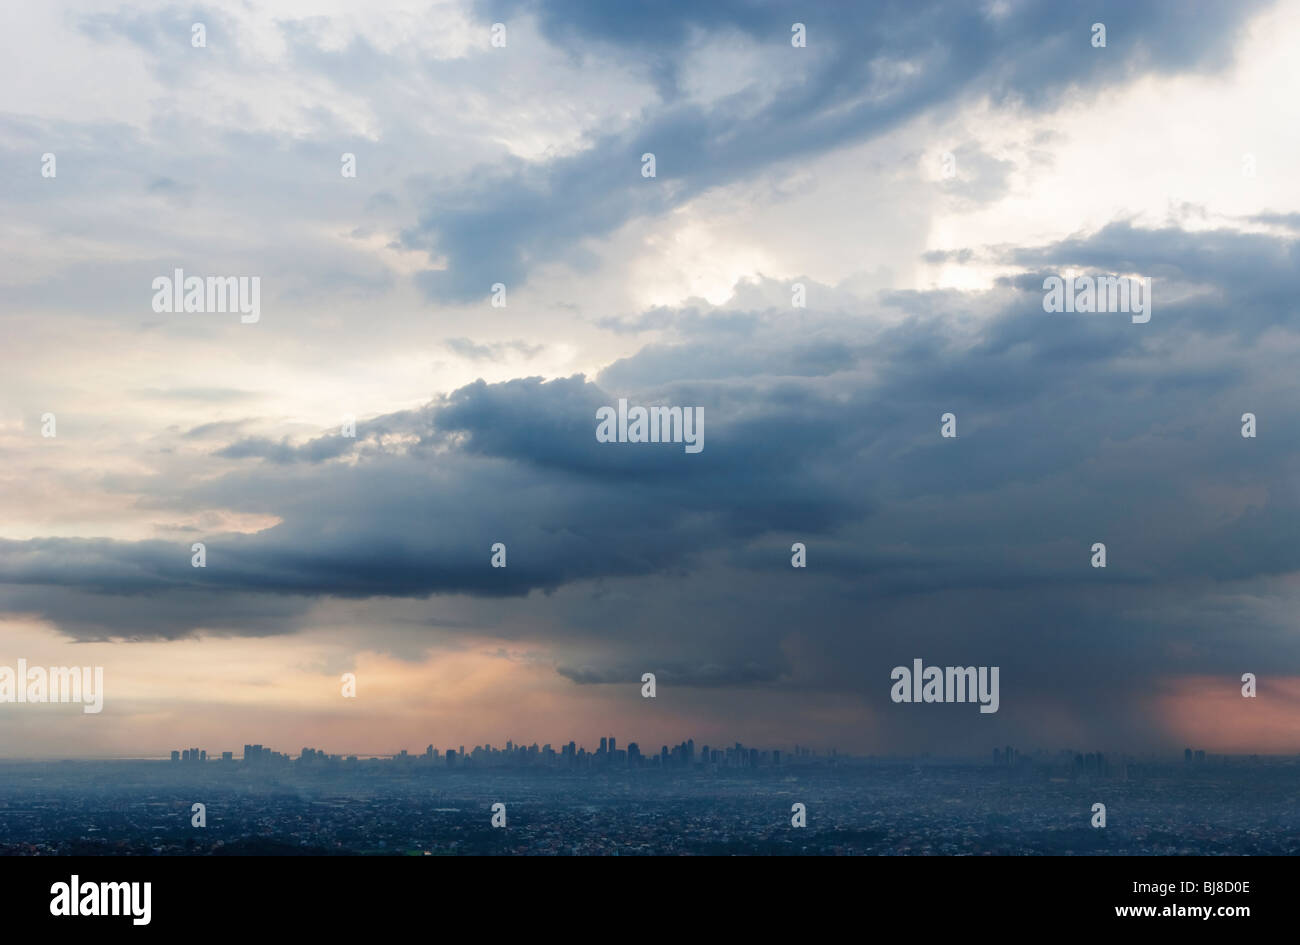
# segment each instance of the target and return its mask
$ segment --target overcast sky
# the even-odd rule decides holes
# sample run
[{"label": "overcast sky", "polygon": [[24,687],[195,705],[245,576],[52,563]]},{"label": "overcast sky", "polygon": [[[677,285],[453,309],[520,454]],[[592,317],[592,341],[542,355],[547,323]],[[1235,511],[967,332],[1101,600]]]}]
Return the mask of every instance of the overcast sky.
[{"label": "overcast sky", "polygon": [[[872,753],[976,754],[1001,746],[1146,751],[1300,752],[1300,304],[1300,127],[1288,117],[1300,95],[1300,2],[635,3],[277,2],[178,6],[49,2],[10,9],[0,47],[0,665],[103,665],[106,707],[0,705],[0,756],[156,756],[178,747],[383,752],[515,742],[745,743]],[[890,702],[890,669],[912,663],[1001,667],[1000,710]],[[619,401],[703,408],[704,446],[596,442],[596,409]],[[1043,279],[1058,272],[1151,278],[1152,316],[1043,312]],[[260,315],[155,312],[153,281],[180,268],[188,275],[259,277]],[[1258,675],[1259,698],[1241,698],[1244,672]],[[641,698],[642,673],[657,674],[658,698]],[[340,696],[343,672],[357,674],[357,699]],[[791,568],[792,543],[807,545],[807,568]],[[1094,542],[1107,544],[1107,568],[1090,566]],[[492,543],[507,545],[507,567],[490,566]],[[192,542],[206,544],[206,568],[191,567]],[[1244,412],[1257,415],[1257,437],[1241,436]]]}]

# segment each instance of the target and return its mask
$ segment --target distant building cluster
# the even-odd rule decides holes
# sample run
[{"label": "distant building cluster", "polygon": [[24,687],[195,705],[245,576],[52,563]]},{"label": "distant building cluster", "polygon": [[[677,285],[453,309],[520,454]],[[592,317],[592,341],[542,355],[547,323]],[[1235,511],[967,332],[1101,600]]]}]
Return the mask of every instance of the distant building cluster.
[{"label": "distant building cluster", "polygon": [[[614,735],[601,738],[598,750],[588,751],[571,740],[556,751],[551,744],[526,746],[508,741],[503,749],[486,744],[466,750],[463,745],[441,751],[430,744],[421,755],[413,755],[404,750],[390,760],[406,764],[437,764],[449,767],[519,767],[538,766],[558,768],[611,769],[637,768],[682,769],[702,767],[748,769],[777,767],[793,764],[812,764],[839,760],[837,752],[819,756],[816,751],[796,746],[793,753],[748,747],[737,741],[733,746],[717,748],[704,745],[697,750],[694,739],[688,739],[671,748],[665,744],[657,753],[644,753],[636,742],[629,742],[626,748],[619,748]],[[246,765],[260,767],[294,764],[306,766],[360,763],[360,756],[334,754],[304,746],[297,758],[256,744],[244,744],[241,762]],[[191,748],[171,751],[171,760],[178,763],[207,762],[206,750]],[[225,751],[220,758],[222,762],[234,762],[233,752]]]},{"label": "distant building cluster", "polygon": [[[403,750],[397,755],[369,756],[335,754],[304,746],[297,757],[256,744],[244,744],[242,758],[236,759],[231,751],[222,752],[219,759],[196,747],[170,751],[171,762],[181,764],[216,762],[229,765],[238,760],[245,766],[263,771],[291,765],[302,768],[330,767],[385,762],[422,767],[465,768],[535,768],[590,771],[640,769],[667,770],[764,769],[799,766],[827,766],[889,760],[840,756],[834,749],[824,754],[796,745],[792,751],[752,748],[737,742],[728,747],[701,746],[698,750],[694,739],[688,739],[672,747],[664,745],[657,752],[645,753],[635,741],[621,748],[615,736],[605,736],[592,752],[570,740],[556,751],[551,743],[524,745],[508,740],[503,748],[489,744],[440,750],[431,744],[419,755]],[[1024,752],[1009,745],[992,750],[992,766],[1023,776],[1082,777],[1126,780],[1135,776],[1137,769],[1157,763],[1157,759],[1128,756],[1109,757],[1101,752],[1080,753],[1068,750]],[[1185,748],[1184,765],[1222,764],[1259,761],[1258,756],[1228,757]]]}]

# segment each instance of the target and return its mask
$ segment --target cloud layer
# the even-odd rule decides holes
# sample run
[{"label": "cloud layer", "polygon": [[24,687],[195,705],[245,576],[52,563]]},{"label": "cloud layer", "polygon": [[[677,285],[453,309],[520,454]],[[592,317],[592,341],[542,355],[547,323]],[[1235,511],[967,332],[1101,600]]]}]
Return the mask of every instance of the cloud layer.
[{"label": "cloud layer", "polygon": [[[1052,3],[997,2],[790,12],[751,3],[629,5],[613,17],[607,4],[446,5],[440,29],[396,3],[367,20],[234,7],[211,15],[206,50],[190,46],[188,11],[27,14],[35,49],[59,36],[117,72],[108,108],[89,97],[3,99],[0,158],[9,169],[0,319],[13,342],[0,419],[8,526],[0,532],[0,613],[77,645],[176,649],[221,639],[259,655],[294,639],[314,666],[314,636],[348,625],[352,655],[386,653],[433,672],[450,649],[508,647],[550,718],[578,717],[654,670],[674,705],[674,724],[775,740],[819,723],[839,745],[870,751],[961,751],[1014,740],[1166,749],[1185,740],[1189,680],[1234,691],[1241,672],[1300,677],[1292,617],[1300,517],[1297,388],[1300,193],[1278,176],[1298,142],[1234,141],[1217,161],[1233,177],[1127,198],[1121,166],[1104,168],[1119,196],[1081,212],[1070,207],[1070,150],[1153,88],[1177,109],[1198,82],[1251,102],[1285,5],[1102,4],[1085,15]],[[930,662],[1002,666],[1002,709],[992,718],[889,703],[889,669],[919,656]],[[266,318],[254,327],[218,314],[156,315],[148,307],[150,279],[177,266],[206,274],[261,274]],[[1069,272],[1150,276],[1153,317],[1043,312],[1043,279]],[[703,408],[706,448],[597,442],[596,410],[619,401]],[[1276,722],[1298,711],[1279,686],[1264,739],[1243,719],[1236,747],[1284,749]],[[58,152],[58,177],[39,177],[39,156]],[[357,179],[340,177],[340,153],[357,155]],[[487,42],[496,20],[510,29],[504,50]],[[808,568],[790,567],[792,543],[807,545]],[[1107,544],[1107,568],[1089,566],[1093,542]],[[789,45],[794,21],[806,22],[808,47]],[[508,567],[490,566],[493,543],[507,545]],[[642,153],[656,153],[657,177],[641,177]],[[39,435],[45,412],[58,415],[58,436]],[[1095,21],[1107,24],[1106,48],[1088,42]],[[507,307],[489,304],[492,284],[508,286]],[[207,567],[191,567],[192,543],[206,544]],[[1257,416],[1258,437],[1242,438],[1242,414]],[[943,414],[956,415],[957,437],[940,437]],[[635,726],[638,708],[618,703],[617,719]],[[1026,222],[1026,200],[1049,218]]]}]

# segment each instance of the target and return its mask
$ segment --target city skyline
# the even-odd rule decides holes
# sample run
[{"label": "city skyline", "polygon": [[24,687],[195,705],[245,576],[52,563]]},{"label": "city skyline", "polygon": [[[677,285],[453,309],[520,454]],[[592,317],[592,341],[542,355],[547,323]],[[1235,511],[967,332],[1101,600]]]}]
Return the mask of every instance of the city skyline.
[{"label": "city skyline", "polygon": [[[765,758],[854,761],[964,763],[987,761],[991,752],[994,766],[1007,765],[1007,758],[1030,762],[1065,757],[1089,759],[1106,757],[1127,762],[1200,764],[1233,760],[1300,761],[1300,754],[1221,753],[1187,745],[1180,751],[1131,752],[1094,747],[1084,750],[1066,747],[996,745],[982,753],[976,750],[962,754],[934,755],[929,753],[880,755],[840,752],[837,748],[821,749],[804,745],[755,747],[740,741],[710,745],[692,738],[662,744],[657,750],[646,751],[636,739],[627,740],[612,755],[605,744],[617,742],[617,736],[605,736],[590,748],[576,740],[522,743],[507,738],[503,743],[451,744],[440,747],[430,741],[423,750],[404,748],[389,752],[346,750],[333,751],[304,745],[297,755],[259,743],[245,743],[240,754],[231,749],[209,750],[198,746],[171,750],[167,753],[129,758],[101,757],[84,759],[89,761],[152,760],[228,762],[246,760],[250,748],[261,758],[273,757],[280,761],[317,760],[351,760],[372,761],[431,760],[445,762],[453,752],[462,760],[484,753],[490,756],[519,755],[562,762],[567,756],[628,760],[631,747],[636,746],[642,759],[660,759],[666,753],[675,760],[685,749],[690,762],[717,763],[728,760],[734,752],[757,752]],[[0,761],[20,761],[28,759],[0,758]],[[705,750],[712,752],[713,758],[705,758]],[[53,761],[78,759],[29,759]]]}]

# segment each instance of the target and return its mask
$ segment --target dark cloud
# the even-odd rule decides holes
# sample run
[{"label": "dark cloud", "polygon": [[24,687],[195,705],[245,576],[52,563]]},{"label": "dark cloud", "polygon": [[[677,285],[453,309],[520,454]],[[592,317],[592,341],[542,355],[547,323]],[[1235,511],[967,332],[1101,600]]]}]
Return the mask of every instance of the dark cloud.
[{"label": "dark cloud", "polygon": [[[749,3],[619,4],[616,13],[602,4],[493,4],[480,10],[487,22],[525,12],[536,15],[553,42],[570,49],[590,42],[617,49],[624,61],[654,77],[663,100],[627,133],[603,135],[579,153],[539,165],[516,161],[456,183],[452,190],[435,194],[415,225],[403,231],[404,246],[446,256],[448,267],[424,272],[418,280],[430,297],[463,301],[483,295],[494,282],[518,284],[538,262],[571,256],[578,241],[607,234],[631,219],[662,213],[707,190],[773,166],[867,140],[931,109],[949,109],[979,97],[1044,109],[1084,85],[1093,91],[1147,72],[1207,71],[1227,65],[1238,29],[1261,4],[1097,3],[1085,12],[1047,0],[1019,3],[1007,17],[992,17],[970,2],[849,4],[821,10]],[[789,76],[758,109],[736,107],[740,92],[712,106],[690,101],[678,87],[691,37],[712,34],[725,42],[726,30],[740,31],[767,48],[770,75]],[[963,200],[987,200],[1004,190],[1006,168],[969,145],[961,149],[974,172],[946,185]],[[790,25],[805,21],[811,36],[806,50],[790,47]],[[657,156],[657,179],[641,178],[641,156],[650,151]],[[1092,22],[1107,24],[1107,48],[1097,49],[1090,44]],[[908,62],[908,71],[888,66]]]},{"label": "dark cloud", "polygon": [[[77,640],[285,634],[344,620],[360,645],[418,658],[427,642],[484,635],[531,644],[574,685],[624,685],[653,670],[681,710],[734,720],[775,699],[877,732],[894,746],[963,751],[975,736],[1013,739],[1049,711],[1087,737],[1159,738],[1161,722],[1137,710],[1171,676],[1202,676],[1232,688],[1243,669],[1300,674],[1291,585],[1300,566],[1300,444],[1297,214],[1260,213],[1240,219],[1273,228],[1266,234],[1207,228],[1210,206],[1171,200],[1168,225],[1151,229],[1125,219],[1042,246],[967,246],[925,254],[925,263],[989,261],[1018,269],[985,292],[890,291],[868,298],[806,278],[811,308],[791,310],[788,283],[755,278],[722,307],[700,300],[595,320],[620,341],[651,331],[654,340],[592,375],[473,382],[415,409],[358,419],[355,439],[332,429],[290,438],[273,415],[172,427],[96,484],[161,522],[275,520],[256,534],[154,524],[168,541],[68,537],[0,541],[0,611],[42,618]],[[344,91],[259,131],[166,103],[145,126],[0,116],[0,161],[13,168],[7,202],[54,240],[112,228],[114,259],[85,258],[0,285],[7,321],[37,311],[110,321],[145,319],[254,371],[277,364],[267,352],[393,350],[384,328],[410,328],[409,304],[369,304],[399,286],[400,274],[361,241],[440,258],[416,283],[435,299],[484,299],[495,281],[514,287],[550,260],[589,266],[592,240],[727,185],[782,171],[908,125],[936,127],[973,103],[1036,112],[1151,74],[1219,70],[1257,4],[1016,1],[999,17],[988,4],[540,3],[506,0],[478,7],[480,25],[531,16],[560,55],[652,84],[658,99],[579,122],[581,148],[538,160],[504,156],[500,115],[472,107],[464,121],[411,122],[408,95],[471,88],[488,103],[528,75],[517,29],[509,50],[426,62],[418,73],[358,35],[339,48],[311,21],[280,24],[287,59],[267,64],[227,21],[176,6],[156,14],[104,13],[80,20],[82,34],[104,44],[130,43],[170,89],[207,80],[195,61],[276,77],[282,68]],[[157,318],[148,308],[152,277],[205,261],[266,275],[265,322],[245,333],[233,319]],[[888,703],[888,669],[918,656],[932,663],[1001,666],[1003,710],[993,718]],[[1065,269],[1152,277],[1153,319],[1044,313],[1042,279]],[[595,411],[618,400],[704,409],[704,449],[596,442]],[[958,177],[935,184],[939,201],[964,210],[1005,196],[1012,168],[970,140],[924,144],[954,151]],[[708,97],[691,78],[703,50],[750,42],[763,80]],[[482,342],[427,323],[402,349],[436,339],[461,358],[495,364],[539,355],[555,336]],[[134,391],[141,400],[240,407],[270,395],[195,382]],[[57,189],[33,174],[32,157],[62,141]],[[340,188],[338,154],[353,149],[365,172]],[[189,47],[192,21],[208,22],[208,50]],[[791,49],[789,26],[807,23],[809,48]],[[808,569],[789,567],[792,543],[807,545]],[[1108,545],[1107,569],[1088,566],[1095,541]],[[1256,413],[1260,436],[1242,439],[1240,416]],[[191,567],[191,541],[207,544],[207,568]],[[217,214],[160,214],[178,200]],[[490,567],[492,543],[507,544],[508,568]],[[644,151],[657,154],[658,178],[640,177]],[[938,436],[945,412],[957,415],[958,438]],[[1107,24],[1106,49],[1088,43],[1095,21]],[[155,212],[122,214],[123,193]],[[91,420],[59,416],[62,436]]]},{"label": "dark cloud", "polygon": [[217,451],[214,455],[229,459],[258,458],[281,464],[301,461],[318,462],[339,457],[355,450],[354,438],[343,436],[339,433],[314,439],[302,446],[292,445],[287,438],[277,441],[262,437],[251,437],[237,441]]},{"label": "dark cloud", "polygon": [[1282,226],[1295,230],[1300,230],[1300,213],[1264,213],[1250,216],[1246,218],[1251,222]]},{"label": "dark cloud", "polygon": [[[1189,277],[1213,293],[1158,295],[1151,323],[1134,326],[1125,315],[1046,315],[1039,275],[1004,281],[979,302],[994,314],[972,327],[926,313],[953,301],[948,293],[882,297],[925,313],[888,327],[854,312],[735,311],[716,325],[678,312],[676,346],[652,345],[599,376],[473,383],[422,408],[362,421],[355,442],[331,433],[303,443],[244,438],[218,452],[225,470],[180,488],[183,503],[277,516],[282,523],[257,534],[195,534],[208,545],[208,568],[191,568],[189,543],[56,539],[0,542],[6,608],[42,615],[77,637],[289,632],[301,626],[310,603],[331,598],[371,600],[377,622],[401,600],[439,596],[464,602],[469,623],[557,648],[559,671],[576,682],[611,682],[644,665],[685,687],[774,687],[852,693],[912,656],[1004,666],[1004,683],[1051,700],[1051,680],[1096,673],[1097,682],[1057,697],[1118,724],[1143,676],[1218,672],[1267,660],[1272,672],[1300,671],[1300,658],[1262,590],[1300,569],[1300,496],[1294,491],[1300,424],[1290,366],[1300,347],[1296,306],[1280,290],[1296,282],[1290,241],[1222,231],[1187,234],[1119,225],[1017,256],[1044,271],[1086,263],[1108,271],[1168,263],[1167,287]],[[705,408],[705,451],[690,456],[677,444],[598,444],[594,411],[618,399]],[[788,567],[792,542],[807,544],[808,570]],[[1258,414],[1260,437],[1240,437],[1240,414]],[[958,438],[939,438],[940,414],[957,414]],[[1092,542],[1107,543],[1109,567],[1089,567]],[[507,544],[508,568],[490,568],[490,545]]]},{"label": "dark cloud", "polygon": [[[737,666],[712,664],[694,665],[665,665],[655,662],[656,685],[702,687],[719,687],[746,686],[777,681],[782,674],[781,668],[751,664]],[[618,669],[609,667],[579,667],[561,666],[556,669],[559,674],[579,684],[626,684],[630,682],[640,682],[643,671],[641,664]]]}]

